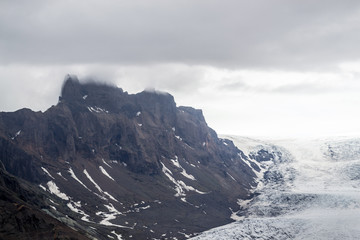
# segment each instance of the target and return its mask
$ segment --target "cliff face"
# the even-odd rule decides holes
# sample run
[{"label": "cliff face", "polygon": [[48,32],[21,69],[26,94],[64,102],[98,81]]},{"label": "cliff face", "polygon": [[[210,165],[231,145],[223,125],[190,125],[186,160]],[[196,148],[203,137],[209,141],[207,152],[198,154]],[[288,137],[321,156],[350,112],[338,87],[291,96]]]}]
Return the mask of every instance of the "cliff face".
[{"label": "cliff face", "polygon": [[246,156],[228,140],[219,139],[214,131],[207,126],[201,110],[197,110],[190,107],[177,107],[173,97],[169,94],[153,91],[146,91],[132,95],[116,87],[92,83],[82,84],[74,77],[69,77],[64,83],[58,104],[43,113],[24,109],[11,113],[0,113],[0,157],[6,170],[16,176],[40,186],[44,192],[51,193],[57,203],[68,207],[56,209],[78,220],[84,226],[93,226],[99,234],[122,234],[123,238],[176,237],[180,239],[187,235],[232,221],[230,207],[235,210],[237,199],[249,198],[249,190],[255,185],[254,180],[255,174],[245,162]]}]

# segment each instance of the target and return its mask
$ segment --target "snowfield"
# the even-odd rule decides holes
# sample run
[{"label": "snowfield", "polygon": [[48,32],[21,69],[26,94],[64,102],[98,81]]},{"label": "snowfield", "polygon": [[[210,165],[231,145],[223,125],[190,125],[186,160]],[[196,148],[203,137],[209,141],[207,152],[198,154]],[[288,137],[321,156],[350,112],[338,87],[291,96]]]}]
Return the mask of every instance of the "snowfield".
[{"label": "snowfield", "polygon": [[[288,140],[267,141],[267,146],[272,145],[273,150],[279,150],[279,157],[274,159],[265,172],[256,191],[259,195],[251,201],[244,205],[245,217],[240,220],[230,224],[209,230],[193,238],[197,240],[204,239],[322,239],[360,239],[360,139],[340,138],[333,139],[303,140],[292,139]],[[259,149],[257,145],[263,145],[264,141],[251,140],[249,145],[248,138],[231,137],[235,144],[241,149],[245,147],[244,153],[248,155],[255,149]]]}]

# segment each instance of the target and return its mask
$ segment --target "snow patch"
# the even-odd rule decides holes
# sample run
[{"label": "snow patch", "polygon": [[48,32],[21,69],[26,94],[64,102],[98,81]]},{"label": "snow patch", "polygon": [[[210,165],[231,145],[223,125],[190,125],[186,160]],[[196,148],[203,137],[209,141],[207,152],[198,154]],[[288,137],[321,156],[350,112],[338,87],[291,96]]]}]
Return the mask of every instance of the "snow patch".
[{"label": "snow patch", "polygon": [[175,159],[170,159],[174,166],[181,169],[182,170],[181,173],[183,176],[191,180],[195,180],[194,181],[196,180],[194,176],[190,174],[187,173],[185,169],[181,166],[178,160],[178,158],[175,154]]},{"label": "snow patch", "polygon": [[118,200],[108,193],[109,192],[104,191],[103,193],[109,197],[111,199],[117,202],[120,202]]},{"label": "snow patch", "polygon": [[83,171],[84,173],[87,177],[94,185],[100,193],[103,193],[103,191],[100,187],[93,179],[87,171],[85,168]]},{"label": "snow patch", "polygon": [[101,195],[97,193],[93,192],[94,194],[95,195],[101,199],[107,201],[108,201],[108,199]]},{"label": "snow patch", "polygon": [[183,176],[191,180],[195,180],[194,181],[196,180],[194,176],[190,174],[187,173],[185,169],[182,168],[183,171],[181,173]]},{"label": "snow patch", "polygon": [[230,175],[230,178],[236,182],[238,182],[236,180],[230,173],[226,172],[229,177]]},{"label": "snow patch", "polygon": [[110,168],[112,168],[106,161],[102,158],[103,163]]},{"label": "snow patch", "polygon": [[61,172],[57,172],[57,176],[58,175],[63,178],[63,179],[67,181],[67,179],[66,178],[62,176]]},{"label": "snow patch", "polygon": [[237,215],[239,211],[234,212],[232,209],[233,208],[229,208],[230,212],[231,210],[231,214],[230,218],[235,221],[239,221],[244,219],[244,218],[243,216],[239,216]]},{"label": "snow patch", "polygon": [[79,209],[81,206],[81,202],[79,201],[77,202],[71,201],[67,203],[67,207],[72,211],[78,214],[79,214],[84,216],[80,219],[87,222],[90,222],[88,218],[89,218],[89,215],[84,212],[83,210]]},{"label": "snow patch", "polygon": [[117,240],[122,240],[122,235],[120,234],[118,234],[114,231],[110,232],[113,234],[117,237]]},{"label": "snow patch", "polygon": [[[117,202],[119,201],[116,199],[111,195],[107,192],[102,190],[100,187],[93,179],[87,171],[85,168],[84,173],[87,177],[94,185],[100,193],[104,194],[110,198],[111,199]],[[96,194],[98,196],[102,199],[107,200],[107,199],[101,196]]]},{"label": "snow patch", "polygon": [[112,180],[115,181],[107,172],[102,166],[99,166],[99,168],[103,174]]},{"label": "snow patch", "polygon": [[133,229],[132,227],[125,226],[111,223],[110,221],[116,219],[116,216],[119,215],[124,215],[120,212],[110,203],[109,205],[104,204],[104,205],[108,210],[109,211],[108,213],[104,212],[97,212],[96,215],[99,216],[103,217],[103,220],[100,221],[99,224],[107,226],[113,226],[122,228],[126,228]]},{"label": "snow patch", "polygon": [[47,185],[50,192],[51,193],[55,195],[64,200],[69,200],[70,198],[64,193],[60,192],[59,188],[57,186],[54,181],[51,181],[47,182]]},{"label": "snow patch", "polygon": [[124,213],[138,213],[142,210],[145,210],[150,208],[150,205],[148,205],[140,207],[139,205],[144,205],[146,204],[145,201],[140,202],[142,203],[135,203],[129,207],[133,209],[134,210],[129,210],[126,212]]},{"label": "snow patch", "polygon": [[110,112],[106,110],[96,106],[93,107],[89,106],[86,108],[91,112],[100,113],[104,112],[102,113],[108,113]]},{"label": "snow patch", "polygon": [[46,168],[42,167],[41,168],[50,178],[55,179],[48,171]]},{"label": "snow patch", "polygon": [[172,177],[172,173],[161,161],[162,166],[162,170],[164,174],[168,177],[169,180],[175,184],[175,190],[177,193],[175,195],[176,197],[181,196],[186,196],[186,195],[182,188],[181,189],[181,185]]},{"label": "snow patch", "polygon": [[175,155],[175,159],[170,159],[171,161],[174,165],[175,166],[179,168],[181,168],[181,167],[178,161],[178,156]]},{"label": "snow patch", "polygon": [[79,180],[72,169],[73,168],[69,168],[68,172],[70,173],[72,178],[73,178],[78,182],[85,188],[90,191],[91,191],[86,185]]},{"label": "snow patch", "polygon": [[174,195],[177,197],[182,196],[186,196],[185,191],[194,191],[200,194],[207,194],[204,192],[202,192],[198,190],[191,186],[186,185],[183,181],[179,180],[174,180],[176,179],[172,176],[172,172],[161,162],[160,162],[162,165],[162,171],[166,176],[169,180],[175,184],[175,189],[174,189],[177,193]]},{"label": "snow patch", "polygon": [[10,138],[13,140],[21,134],[21,130],[19,130],[19,131],[15,133],[14,137]]},{"label": "snow patch", "polygon": [[50,202],[56,205],[60,205],[56,203],[52,200],[52,199],[48,199]]},{"label": "snow patch", "polygon": [[182,141],[182,138],[179,136],[175,135],[175,136],[178,140]]},{"label": "snow patch", "polygon": [[41,184],[39,184],[39,187],[45,191],[48,190]]}]

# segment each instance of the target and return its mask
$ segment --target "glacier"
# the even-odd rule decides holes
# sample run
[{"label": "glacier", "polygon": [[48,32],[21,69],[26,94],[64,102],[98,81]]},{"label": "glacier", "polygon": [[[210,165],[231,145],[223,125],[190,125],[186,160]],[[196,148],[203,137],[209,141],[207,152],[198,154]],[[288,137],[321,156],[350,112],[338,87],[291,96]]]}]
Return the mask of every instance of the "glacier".
[{"label": "glacier", "polygon": [[360,138],[339,138],[313,139],[309,140],[301,139],[271,140],[251,140],[239,137],[227,136],[241,149],[248,155],[261,148],[270,149],[276,156],[268,166],[262,177],[260,177],[258,187],[254,191],[256,197],[241,206],[240,212],[245,216],[235,222],[206,231],[191,239],[195,240],[218,239],[332,239],[360,239]]}]

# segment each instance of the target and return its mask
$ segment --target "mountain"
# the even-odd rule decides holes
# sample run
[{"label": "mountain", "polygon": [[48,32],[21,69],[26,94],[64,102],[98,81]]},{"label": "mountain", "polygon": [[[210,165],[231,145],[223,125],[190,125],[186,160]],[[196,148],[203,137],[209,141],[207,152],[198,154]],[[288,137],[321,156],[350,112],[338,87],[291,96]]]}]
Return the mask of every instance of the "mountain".
[{"label": "mountain", "polygon": [[[183,239],[210,228],[232,222],[233,210],[239,210],[238,199],[247,199],[252,197],[252,190],[256,185],[256,163],[249,164],[249,158],[229,140],[218,138],[216,132],[207,126],[202,111],[189,107],[177,107],[173,97],[167,93],[150,90],[135,94],[130,94],[114,86],[96,83],[80,83],[75,76],[66,76],[58,103],[44,112],[34,112],[28,109],[0,113],[0,159],[7,174],[30,186],[36,194],[32,200],[22,199],[20,204],[28,204],[35,207],[43,219],[49,217],[70,226],[79,232],[96,239],[131,239],[172,238]],[[10,198],[7,202],[18,203]],[[22,193],[12,192],[13,196]]]}]

